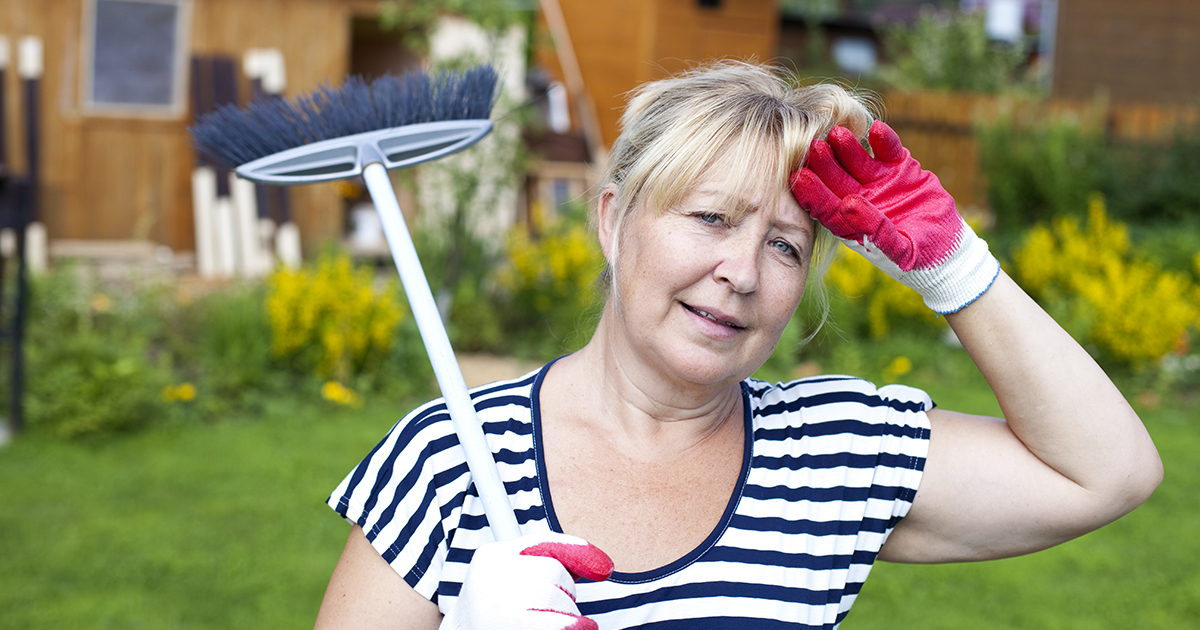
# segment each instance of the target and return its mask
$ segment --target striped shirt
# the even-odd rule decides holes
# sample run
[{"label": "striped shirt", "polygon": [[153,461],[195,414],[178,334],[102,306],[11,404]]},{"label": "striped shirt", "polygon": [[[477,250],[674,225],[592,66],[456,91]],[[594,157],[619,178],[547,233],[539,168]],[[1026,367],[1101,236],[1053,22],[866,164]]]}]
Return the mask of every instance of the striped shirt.
[{"label": "striped shirt", "polygon": [[[886,537],[908,510],[921,478],[928,446],[930,398],[921,390],[895,385],[878,388],[862,380],[843,376],[825,376],[772,384],[752,379],[742,382],[746,431],[742,473],[719,524],[700,546],[668,566],[641,573],[616,573],[605,582],[582,582],[577,588],[579,610],[604,629],[745,628],[836,628],[855,600]],[[437,400],[420,407],[401,420],[333,492],[327,504],[349,521],[360,525],[372,544],[413,589],[448,611],[456,599],[474,549],[493,540],[444,403]],[[523,532],[560,531],[544,476],[538,394],[547,366],[522,378],[473,389],[471,394]]]}]

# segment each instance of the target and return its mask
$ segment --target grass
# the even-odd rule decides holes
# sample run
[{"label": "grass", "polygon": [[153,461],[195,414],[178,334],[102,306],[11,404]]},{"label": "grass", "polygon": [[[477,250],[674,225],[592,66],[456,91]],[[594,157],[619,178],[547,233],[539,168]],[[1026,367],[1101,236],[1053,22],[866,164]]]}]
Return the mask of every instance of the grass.
[{"label": "grass", "polygon": [[400,407],[381,404],[354,411],[319,405],[279,409],[264,418],[231,420],[217,425],[161,427],[131,436],[67,443],[29,437],[0,450],[0,601],[0,628],[310,628],[349,527],[322,503],[329,492],[401,415]]},{"label": "grass", "polygon": [[1200,626],[1200,572],[1195,567],[1200,554],[1200,511],[1195,500],[1195,489],[1200,487],[1200,461],[1194,455],[1200,447],[1200,427],[1195,404],[1155,410],[1139,409],[1159,449],[1166,469],[1165,481],[1147,503],[1111,525],[1047,551],[1018,558],[971,564],[924,566],[878,563],[842,629],[847,630],[904,629],[1045,630],[1176,629]]},{"label": "grass", "polygon": [[[30,435],[0,451],[0,628],[297,628],[311,625],[349,527],[322,504],[328,493],[415,400],[398,403],[373,402],[358,411],[312,403],[286,403],[257,418],[232,418],[214,425],[162,426],[120,437],[62,443]],[[843,628],[847,630],[898,629],[1105,629],[1195,627],[1200,621],[1199,514],[1193,494],[1200,485],[1200,435],[1196,403],[1179,402],[1141,411],[1166,461],[1167,480],[1146,505],[1104,529],[1048,551],[1012,560],[949,566],[878,565]],[[947,408],[992,414],[994,406],[977,373],[960,352],[941,352],[936,368],[918,367],[900,380],[926,388]],[[827,361],[873,378],[895,355],[911,355],[918,366],[926,365],[927,346],[901,344],[883,348],[836,351]]]}]

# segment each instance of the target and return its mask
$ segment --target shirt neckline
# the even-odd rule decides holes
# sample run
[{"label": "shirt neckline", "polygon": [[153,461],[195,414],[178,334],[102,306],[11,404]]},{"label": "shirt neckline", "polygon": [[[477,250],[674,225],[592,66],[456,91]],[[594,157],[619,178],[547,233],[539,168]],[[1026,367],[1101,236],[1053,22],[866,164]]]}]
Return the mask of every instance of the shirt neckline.
[{"label": "shirt neckline", "polygon": [[[695,548],[683,556],[661,567],[641,572],[614,572],[608,580],[620,583],[639,583],[653,581],[679,571],[694,563],[716,544],[726,529],[743,494],[753,455],[753,429],[750,405],[751,399],[747,385],[744,381],[739,384],[743,400],[744,446],[741,472],[722,515],[717,524],[707,537]],[[532,428],[536,463],[537,482],[548,524],[553,532],[564,533],[557,518],[547,481],[543,444],[540,408],[540,390],[545,377],[552,365],[563,357],[559,357],[543,366],[533,382],[530,395]]]}]

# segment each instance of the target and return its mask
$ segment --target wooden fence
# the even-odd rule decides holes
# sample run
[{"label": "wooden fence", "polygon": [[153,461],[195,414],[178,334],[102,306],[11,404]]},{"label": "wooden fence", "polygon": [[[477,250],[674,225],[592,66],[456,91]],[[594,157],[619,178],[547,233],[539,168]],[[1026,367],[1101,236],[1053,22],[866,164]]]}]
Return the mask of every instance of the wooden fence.
[{"label": "wooden fence", "polygon": [[1109,140],[1140,141],[1167,141],[1179,130],[1196,125],[1200,118],[1200,109],[1195,106],[1177,106],[1141,103],[1112,104],[1103,101],[1049,100],[1035,101],[990,95],[944,92],[888,92],[883,95],[881,117],[895,129],[911,152],[925,168],[935,173],[966,215],[987,212],[986,181],[979,169],[979,147],[976,135],[977,126],[995,121],[1002,116],[1010,116],[1019,124],[1055,117],[1073,117],[1083,125],[1101,129]]}]

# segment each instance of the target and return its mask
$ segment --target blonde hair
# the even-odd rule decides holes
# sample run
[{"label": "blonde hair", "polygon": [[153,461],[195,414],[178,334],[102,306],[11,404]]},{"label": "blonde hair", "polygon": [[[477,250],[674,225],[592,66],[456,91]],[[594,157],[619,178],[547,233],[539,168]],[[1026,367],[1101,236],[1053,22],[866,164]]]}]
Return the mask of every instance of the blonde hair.
[{"label": "blonde hair", "polygon": [[[789,176],[802,165],[811,141],[826,136],[835,125],[842,125],[862,139],[875,119],[867,100],[838,85],[825,83],[802,86],[781,67],[734,61],[719,61],[694,68],[674,77],[647,83],[633,91],[620,123],[622,131],[610,153],[609,167],[600,185],[616,184],[610,211],[616,213],[610,248],[616,261],[621,228],[631,214],[643,208],[660,213],[678,204],[702,179],[718,160],[736,189],[723,192],[737,208],[739,201],[760,196],[790,194]],[[813,289],[823,313],[828,313],[824,279],[838,241],[818,224],[807,287]]]}]

